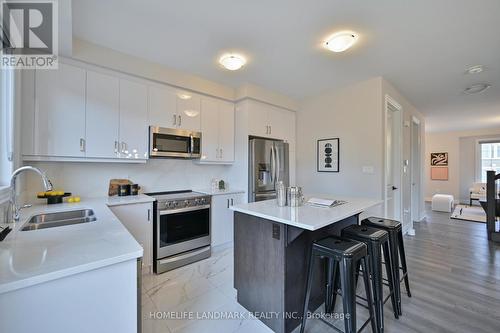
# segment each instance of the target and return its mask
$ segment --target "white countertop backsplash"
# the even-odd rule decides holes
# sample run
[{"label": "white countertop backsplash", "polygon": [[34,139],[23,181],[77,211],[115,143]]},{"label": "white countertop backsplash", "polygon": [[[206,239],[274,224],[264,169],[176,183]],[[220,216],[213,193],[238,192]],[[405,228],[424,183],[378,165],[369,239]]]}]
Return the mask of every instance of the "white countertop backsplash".
[{"label": "white countertop backsplash", "polygon": [[[150,202],[155,200],[145,195],[121,197],[83,199],[78,203],[65,203],[52,205],[40,204],[21,211],[21,221],[14,224],[9,224],[13,229],[0,244],[0,294],[71,275],[142,257],[143,249],[108,207],[116,205]],[[30,217],[36,214],[79,209],[92,209],[98,221],[29,231],[20,231],[21,227],[28,221]]]},{"label": "white countertop backsplash", "polygon": [[[277,205],[276,200],[269,200],[257,202],[235,205],[230,208],[231,210],[251,215],[300,228],[312,231],[320,229],[331,224],[360,213],[366,210],[382,203],[382,200],[364,198],[334,197],[334,199],[346,201],[347,203],[334,207],[320,207],[307,204],[297,207],[293,207],[287,206],[281,207]],[[320,198],[328,198],[328,196],[314,196]]]}]

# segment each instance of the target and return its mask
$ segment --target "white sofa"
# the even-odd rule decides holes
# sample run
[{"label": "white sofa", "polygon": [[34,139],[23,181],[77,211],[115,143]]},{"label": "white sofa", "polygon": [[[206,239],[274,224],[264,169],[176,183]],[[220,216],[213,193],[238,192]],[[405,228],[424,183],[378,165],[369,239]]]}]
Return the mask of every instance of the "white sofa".
[{"label": "white sofa", "polygon": [[472,202],[475,201],[479,201],[481,198],[486,196],[486,183],[474,183],[472,187],[469,189],[470,197],[469,205],[472,206]]}]

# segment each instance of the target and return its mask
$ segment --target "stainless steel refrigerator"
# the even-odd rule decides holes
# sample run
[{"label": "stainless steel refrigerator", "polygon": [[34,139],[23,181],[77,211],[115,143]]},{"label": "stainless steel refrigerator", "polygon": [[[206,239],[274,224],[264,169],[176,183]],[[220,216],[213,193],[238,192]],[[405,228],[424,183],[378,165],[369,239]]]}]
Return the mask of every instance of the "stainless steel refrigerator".
[{"label": "stainless steel refrigerator", "polygon": [[276,198],[276,183],[281,180],[287,188],[289,185],[289,144],[282,141],[257,138],[250,138],[249,143],[249,196],[248,201],[251,202],[267,200]]}]

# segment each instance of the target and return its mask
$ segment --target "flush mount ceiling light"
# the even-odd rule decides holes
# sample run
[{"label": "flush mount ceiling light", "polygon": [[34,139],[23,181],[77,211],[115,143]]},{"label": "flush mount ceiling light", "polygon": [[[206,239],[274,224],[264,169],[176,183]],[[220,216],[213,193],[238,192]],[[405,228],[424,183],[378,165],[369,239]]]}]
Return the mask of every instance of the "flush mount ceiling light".
[{"label": "flush mount ceiling light", "polygon": [[468,95],[481,93],[491,87],[491,85],[489,84],[474,84],[464,90],[463,93]]},{"label": "flush mount ceiling light", "polygon": [[191,99],[192,96],[188,94],[184,93],[179,93],[177,96],[181,99],[186,100]]},{"label": "flush mount ceiling light", "polygon": [[239,69],[245,65],[246,61],[246,60],[243,56],[236,54],[225,54],[219,59],[219,63],[225,68],[229,70],[234,71]]},{"label": "flush mount ceiling light", "polygon": [[466,71],[466,74],[476,74],[480,73],[484,71],[484,67],[481,65],[470,66]]},{"label": "flush mount ceiling light", "polygon": [[324,43],[324,47],[331,51],[336,52],[341,52],[345,51],[354,45],[358,39],[359,35],[352,31],[341,31],[336,33],[335,33],[328,38]]}]

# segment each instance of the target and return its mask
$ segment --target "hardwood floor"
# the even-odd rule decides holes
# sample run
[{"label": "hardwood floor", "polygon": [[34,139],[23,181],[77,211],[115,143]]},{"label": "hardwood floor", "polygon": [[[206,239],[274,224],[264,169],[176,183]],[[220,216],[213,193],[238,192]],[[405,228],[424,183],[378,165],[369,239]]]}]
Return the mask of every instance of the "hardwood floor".
[{"label": "hardwood floor", "polygon": [[[405,242],[412,298],[403,295],[403,316],[398,320],[394,319],[389,301],[385,306],[385,332],[466,333],[500,332],[500,246],[486,242],[486,224],[449,219],[450,214],[433,212],[428,209],[426,221],[415,223],[416,237],[405,236]],[[143,308],[143,333],[193,333],[238,332],[267,333],[272,331],[250,315],[236,302],[235,291],[232,287],[233,275],[233,252],[231,248],[216,253],[210,258],[161,275],[148,275],[144,277]],[[246,314],[245,319],[211,320],[153,318],[154,311],[195,312],[237,312]],[[307,322],[306,332],[313,333],[334,332],[331,328],[320,320],[312,319]],[[367,319],[367,311],[358,306],[358,323]],[[343,322],[335,322],[336,327],[343,328]],[[340,301],[335,312],[340,312]],[[370,332],[369,325],[363,332]],[[359,291],[363,289],[360,282]]]},{"label": "hardwood floor", "polygon": [[[412,298],[403,295],[403,315],[397,320],[393,317],[390,302],[386,303],[384,310],[385,324],[385,332],[428,332],[473,333],[486,332],[491,333],[500,331],[500,246],[487,242],[486,224],[449,219],[450,214],[433,212],[427,207],[426,220],[415,224],[416,236],[405,236],[405,246],[408,265]],[[307,324],[306,332],[333,332],[328,326],[319,320],[312,320]],[[368,316],[358,307],[359,326]],[[339,328],[343,328],[343,322],[333,322]],[[369,332],[369,327],[363,330]],[[358,292],[363,288],[358,287]]]}]

